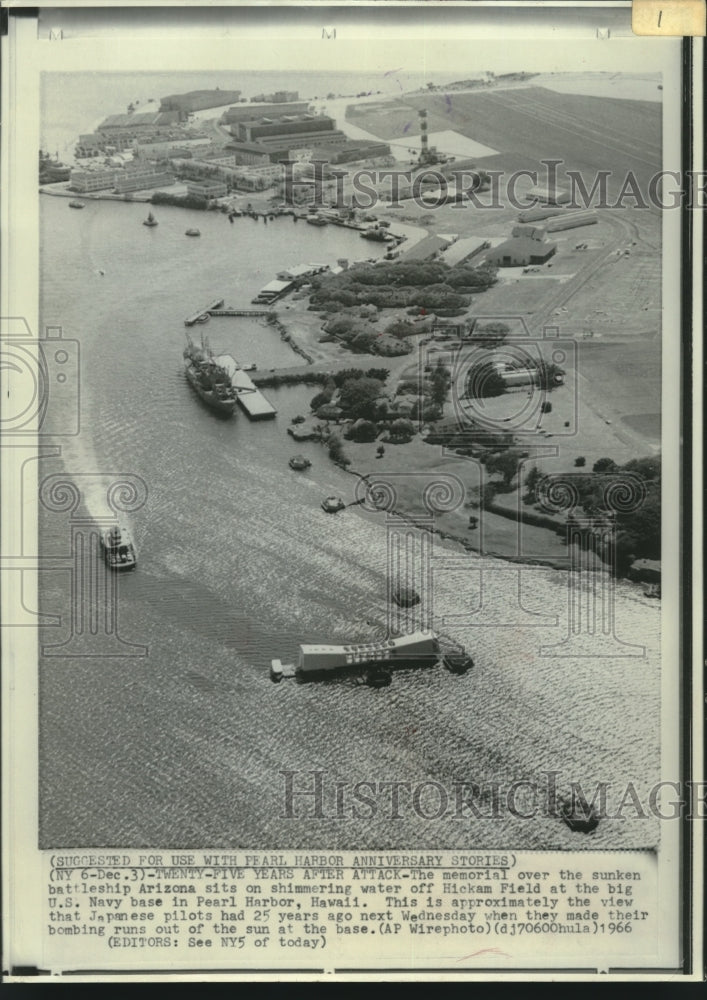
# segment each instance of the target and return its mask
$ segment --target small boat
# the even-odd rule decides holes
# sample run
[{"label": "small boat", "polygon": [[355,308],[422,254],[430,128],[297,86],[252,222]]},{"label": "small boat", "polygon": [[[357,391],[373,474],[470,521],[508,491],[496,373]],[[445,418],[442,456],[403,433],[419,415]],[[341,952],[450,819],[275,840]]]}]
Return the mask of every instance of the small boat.
[{"label": "small boat", "polygon": [[390,671],[384,668],[376,667],[367,671],[365,677],[365,684],[370,687],[375,688],[389,687],[392,681],[392,676]]},{"label": "small boat", "polygon": [[475,665],[472,658],[466,655],[464,651],[459,652],[452,651],[444,652],[443,659],[443,664],[448,671],[455,674],[464,674]]},{"label": "small boat", "polygon": [[198,237],[201,235],[199,229],[195,228],[191,228],[185,231],[185,235],[193,237]]},{"label": "small boat", "polygon": [[143,225],[149,227],[157,227],[158,223],[154,216],[152,212],[150,211],[147,218],[143,221]]},{"label": "small boat", "polygon": [[592,833],[599,824],[600,816],[593,803],[577,802],[573,797],[565,796],[558,799],[560,817],[573,832]]},{"label": "small boat", "polygon": [[308,224],[319,227],[326,226],[328,223],[326,219],[320,216],[313,215],[315,216],[308,216],[306,220]]},{"label": "small boat", "polygon": [[288,463],[291,469],[298,471],[302,471],[311,467],[312,462],[300,454],[290,458]]},{"label": "small boat", "polygon": [[345,508],[346,505],[341,497],[329,496],[322,502],[321,506],[324,511],[328,513],[336,513]]},{"label": "small boat", "polygon": [[240,370],[246,372],[253,371],[257,371],[257,364],[252,362],[250,363],[243,363],[238,366]]},{"label": "small boat", "polygon": [[135,548],[127,528],[121,524],[101,532],[101,544],[107,565],[112,569],[117,570],[130,569],[135,567],[137,562]]},{"label": "small boat", "polygon": [[79,209],[83,209],[86,204],[78,200],[72,200],[68,203],[70,208]]},{"label": "small boat", "polygon": [[412,607],[420,603],[420,596],[413,588],[402,585],[398,585],[393,592],[393,598],[400,607]]}]

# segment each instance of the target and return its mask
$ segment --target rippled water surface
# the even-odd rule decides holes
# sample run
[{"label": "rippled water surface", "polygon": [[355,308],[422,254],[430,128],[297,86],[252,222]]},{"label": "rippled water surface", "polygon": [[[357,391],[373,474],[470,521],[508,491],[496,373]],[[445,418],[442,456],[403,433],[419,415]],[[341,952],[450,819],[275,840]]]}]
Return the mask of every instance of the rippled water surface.
[{"label": "rippled water surface", "polygon": [[[540,647],[560,643],[567,629],[567,573],[494,561],[438,546],[433,550],[435,623],[471,651],[476,667],[461,678],[439,668],[397,672],[390,687],[376,691],[349,679],[322,684],[270,683],[270,658],[294,659],[298,642],[364,639],[384,632],[387,606],[387,528],[383,517],[352,508],[332,518],[319,509],[322,497],[334,492],[352,501],[355,479],[332,466],[318,445],[293,445],[284,432],[293,414],[306,412],[313,388],[266,390],[279,412],[276,421],[252,425],[240,411],[233,421],[217,420],[188,389],[181,367],[185,316],[216,297],[241,306],[280,269],[292,263],[361,256],[359,234],[332,227],[317,229],[282,219],[266,227],[241,218],[232,227],[222,215],[159,208],[157,230],[143,228],[144,206],[104,202],[74,213],[62,199],[43,198],[42,209],[42,322],[58,325],[80,344],[81,433],[63,440],[61,457],[44,461],[42,472],[137,474],[148,486],[147,502],[129,518],[139,553],[139,569],[118,579],[120,636],[148,648],[147,657],[44,657],[40,677],[41,846],[454,847],[637,847],[656,843],[656,825],[626,810],[623,819],[605,820],[591,836],[572,833],[555,818],[524,819],[507,808],[486,819],[455,810],[455,782],[542,781],[543,771],[559,771],[558,785],[632,782],[642,796],[656,778],[659,758],[659,609],[626,584],[617,588],[617,633],[624,642],[646,646],[646,657],[541,656]],[[214,319],[206,326],[213,346],[265,368],[301,362],[271,329],[258,322]],[[439,782],[414,804],[404,788],[396,819],[387,792],[357,814],[347,796],[338,817],[332,795],[337,780],[348,794],[355,782]],[[57,643],[69,636],[70,578],[66,568],[42,575],[42,608],[64,616],[62,628],[44,630],[44,642]],[[284,771],[295,772],[295,790],[312,791],[313,771],[320,771],[327,800],[322,817],[313,817],[312,796],[295,799],[293,816],[287,817]],[[42,514],[43,553],[67,553],[68,515]],[[103,486],[85,485],[83,507],[99,517]],[[297,475],[286,464],[293,451],[305,452],[313,469]],[[436,810],[434,795],[449,794],[448,810]],[[201,239],[185,239],[188,226],[199,225]]]}]

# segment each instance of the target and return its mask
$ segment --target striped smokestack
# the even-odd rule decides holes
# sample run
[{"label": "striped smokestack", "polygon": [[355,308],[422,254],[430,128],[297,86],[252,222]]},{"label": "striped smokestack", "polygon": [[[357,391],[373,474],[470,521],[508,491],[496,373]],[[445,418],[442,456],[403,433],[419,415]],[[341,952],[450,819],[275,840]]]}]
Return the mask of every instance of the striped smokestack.
[{"label": "striped smokestack", "polygon": [[428,144],[427,121],[427,113],[426,109],[419,110],[421,141],[421,153],[420,158],[423,163],[428,159]]}]

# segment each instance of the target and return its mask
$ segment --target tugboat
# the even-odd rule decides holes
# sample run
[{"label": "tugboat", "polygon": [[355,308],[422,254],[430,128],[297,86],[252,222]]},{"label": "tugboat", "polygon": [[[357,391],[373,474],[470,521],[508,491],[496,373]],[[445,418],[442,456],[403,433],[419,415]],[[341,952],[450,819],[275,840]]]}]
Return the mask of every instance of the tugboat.
[{"label": "tugboat", "polygon": [[229,373],[216,362],[207,340],[202,334],[201,347],[197,347],[188,336],[188,344],[183,353],[186,377],[193,389],[210,408],[224,417],[234,415],[236,396]]},{"label": "tugboat", "polygon": [[71,200],[69,203],[69,207],[75,209],[82,209],[85,207],[85,203],[84,203],[79,200]]},{"label": "tugboat", "polygon": [[149,227],[157,227],[158,223],[154,216],[152,212],[150,211],[147,218],[143,221],[143,225]]},{"label": "tugboat", "polygon": [[322,502],[321,507],[325,512],[334,514],[345,508],[346,505],[341,497],[329,496]]},{"label": "tugboat", "polygon": [[195,228],[191,228],[185,231],[185,235],[192,237],[198,237],[201,235],[199,229]]},{"label": "tugboat", "polygon": [[101,533],[101,543],[106,563],[111,569],[116,570],[130,569],[135,567],[137,562],[135,548],[127,528],[122,525],[117,525]]},{"label": "tugboat", "polygon": [[312,462],[300,454],[290,458],[288,463],[291,469],[298,471],[302,471],[311,467]]}]

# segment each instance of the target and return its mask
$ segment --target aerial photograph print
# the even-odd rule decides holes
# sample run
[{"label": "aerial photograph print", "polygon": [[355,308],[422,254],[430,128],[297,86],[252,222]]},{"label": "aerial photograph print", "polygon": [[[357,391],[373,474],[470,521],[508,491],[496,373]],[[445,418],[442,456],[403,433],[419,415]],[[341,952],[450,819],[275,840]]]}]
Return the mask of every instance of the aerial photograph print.
[{"label": "aerial photograph print", "polygon": [[479,49],[474,64],[375,70],[342,60],[340,71],[42,72],[39,133],[40,323],[52,390],[39,469],[39,847],[398,849],[610,850],[658,848],[660,819],[652,792],[661,777],[661,481],[663,202],[663,78],[660,72],[486,70]]}]

